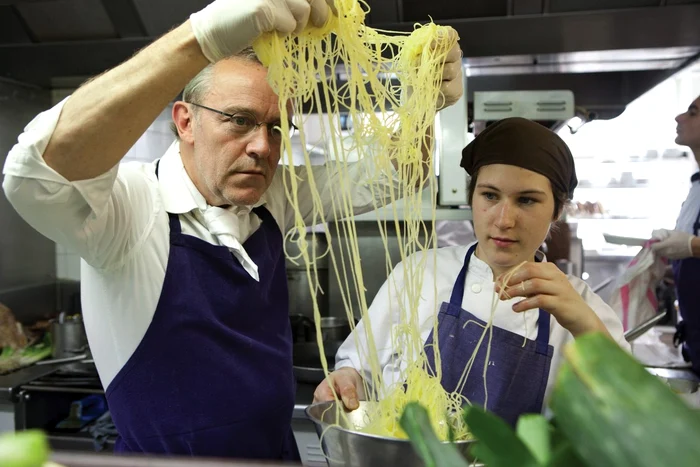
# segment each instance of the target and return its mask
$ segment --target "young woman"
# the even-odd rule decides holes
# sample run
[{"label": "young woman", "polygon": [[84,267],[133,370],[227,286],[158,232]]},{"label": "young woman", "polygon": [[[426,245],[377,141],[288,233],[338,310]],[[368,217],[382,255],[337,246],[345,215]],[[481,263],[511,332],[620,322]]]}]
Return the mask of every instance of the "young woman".
[{"label": "young woman", "polygon": [[[398,265],[378,293],[368,311],[384,385],[399,382],[406,363],[392,343],[392,330],[401,318],[400,308],[405,304],[403,270],[423,255],[433,255],[425,262],[421,297],[418,308],[418,320],[428,362],[433,366],[434,316],[438,313],[438,342],[442,365],[442,385],[449,392],[457,390],[472,403],[483,405],[488,392],[487,408],[513,424],[522,413],[541,412],[562,361],[562,349],[566,343],[585,333],[599,331],[607,334],[627,350],[622,326],[614,311],[579,278],[566,276],[538,250],[577,185],[573,158],[566,144],[554,133],[537,123],[522,118],[509,118],[490,125],[464,149],[461,164],[471,176],[469,196],[477,242],[467,246],[448,247],[417,254]],[[369,378],[364,323],[360,322],[354,333],[341,346],[336,356],[336,366],[331,379],[347,408],[354,409],[364,396],[362,375]],[[491,316],[494,297],[503,287],[506,293],[495,308],[486,383],[483,376],[488,334],[480,347],[466,382],[458,388],[458,382]],[[327,380],[315,390],[315,401],[333,400],[333,394]],[[502,280],[506,272],[526,261],[504,285]]]}]

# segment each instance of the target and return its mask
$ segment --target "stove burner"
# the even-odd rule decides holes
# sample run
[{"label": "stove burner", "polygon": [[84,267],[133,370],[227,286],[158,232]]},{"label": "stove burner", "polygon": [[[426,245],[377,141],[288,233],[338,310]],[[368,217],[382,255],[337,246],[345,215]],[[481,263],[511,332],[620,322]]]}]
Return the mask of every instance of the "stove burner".
[{"label": "stove burner", "polygon": [[102,389],[101,382],[97,376],[82,376],[67,374],[54,373],[49,375],[39,378],[28,383],[29,385],[40,386],[71,387],[76,387],[88,389]]}]

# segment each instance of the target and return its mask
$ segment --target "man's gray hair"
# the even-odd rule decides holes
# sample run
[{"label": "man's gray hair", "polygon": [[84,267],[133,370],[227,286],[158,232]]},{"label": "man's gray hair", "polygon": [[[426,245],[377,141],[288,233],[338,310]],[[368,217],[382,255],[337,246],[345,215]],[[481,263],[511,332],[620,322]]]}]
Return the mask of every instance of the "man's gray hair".
[{"label": "man's gray hair", "polygon": [[[204,97],[210,90],[214,69],[215,63],[210,63],[191,80],[185,87],[182,93],[182,101],[189,103],[201,103]],[[252,47],[247,47],[238,53],[222,60],[238,59],[262,65]],[[172,122],[170,127],[174,133],[176,138],[179,139],[176,125]],[[197,113],[199,109],[194,106],[193,112]]]}]

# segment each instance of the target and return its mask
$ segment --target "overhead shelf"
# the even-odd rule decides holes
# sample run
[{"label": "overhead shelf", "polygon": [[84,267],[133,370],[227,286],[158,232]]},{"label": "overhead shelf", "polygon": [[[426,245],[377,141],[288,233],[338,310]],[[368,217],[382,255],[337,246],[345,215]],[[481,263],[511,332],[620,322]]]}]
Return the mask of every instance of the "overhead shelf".
[{"label": "overhead shelf", "polygon": [[[405,215],[404,211],[401,207],[397,207],[395,212],[392,207],[385,207],[374,211],[353,217],[356,222],[375,222],[378,220],[384,221],[399,220],[405,220]],[[448,220],[472,220],[472,213],[471,209],[461,209],[437,208],[435,211],[435,221]],[[429,221],[433,219],[433,210],[428,206],[421,208],[421,218],[425,221]]]}]

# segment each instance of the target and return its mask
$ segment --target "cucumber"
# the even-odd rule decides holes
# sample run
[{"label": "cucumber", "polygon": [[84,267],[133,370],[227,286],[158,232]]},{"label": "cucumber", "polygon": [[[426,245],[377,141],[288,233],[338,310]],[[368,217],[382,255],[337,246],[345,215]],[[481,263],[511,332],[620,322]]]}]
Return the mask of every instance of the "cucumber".
[{"label": "cucumber", "polygon": [[0,466],[5,467],[42,467],[48,460],[50,451],[48,442],[44,433],[40,430],[28,430],[17,432],[8,432],[0,435]]}]

